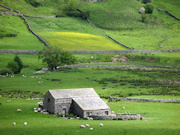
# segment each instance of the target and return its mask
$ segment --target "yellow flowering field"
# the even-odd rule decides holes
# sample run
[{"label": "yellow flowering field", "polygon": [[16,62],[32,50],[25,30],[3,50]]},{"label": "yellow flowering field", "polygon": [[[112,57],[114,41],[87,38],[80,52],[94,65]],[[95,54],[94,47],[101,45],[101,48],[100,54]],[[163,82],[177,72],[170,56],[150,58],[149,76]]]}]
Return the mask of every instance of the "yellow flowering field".
[{"label": "yellow flowering field", "polygon": [[85,33],[69,32],[62,32],[52,31],[48,31],[46,32],[38,33],[51,45],[59,46],[62,50],[126,50],[126,48],[116,43],[110,39],[104,36],[89,34]]}]

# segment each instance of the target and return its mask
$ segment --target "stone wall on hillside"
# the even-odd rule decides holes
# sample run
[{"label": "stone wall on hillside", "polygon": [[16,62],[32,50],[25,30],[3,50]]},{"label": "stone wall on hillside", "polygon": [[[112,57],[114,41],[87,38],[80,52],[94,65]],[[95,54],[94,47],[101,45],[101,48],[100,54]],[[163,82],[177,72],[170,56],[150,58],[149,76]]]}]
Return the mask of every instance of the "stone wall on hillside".
[{"label": "stone wall on hillside", "polygon": [[137,98],[133,98],[119,97],[110,97],[109,100],[109,102],[120,100],[127,101],[131,101],[146,102],[167,102],[165,103],[172,102],[173,103],[180,102],[180,99],[151,99],[147,98],[143,99]]},{"label": "stone wall on hillside", "polygon": [[180,18],[179,18],[172,14],[168,11],[166,10],[162,10],[156,7],[155,8],[160,12],[164,12],[171,16],[172,17],[178,20],[180,20]]}]

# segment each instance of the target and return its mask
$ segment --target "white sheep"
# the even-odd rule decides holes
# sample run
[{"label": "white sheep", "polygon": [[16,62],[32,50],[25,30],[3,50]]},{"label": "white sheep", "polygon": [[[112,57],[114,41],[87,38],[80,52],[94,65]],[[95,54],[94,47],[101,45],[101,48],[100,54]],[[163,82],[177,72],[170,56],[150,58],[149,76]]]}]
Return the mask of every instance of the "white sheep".
[{"label": "white sheep", "polygon": [[93,128],[90,128],[90,130],[93,130]]},{"label": "white sheep", "polygon": [[91,118],[90,116],[89,120],[93,120],[92,116]]},{"label": "white sheep", "polygon": [[112,111],[111,113],[114,114],[116,112]]},{"label": "white sheep", "polygon": [[84,125],[80,125],[80,128],[85,128],[85,126]]},{"label": "white sheep", "polygon": [[27,122],[24,122],[24,126],[27,126]]},{"label": "white sheep", "polygon": [[13,122],[13,126],[16,126],[16,122]]},{"label": "white sheep", "polygon": [[125,107],[122,107],[123,110],[125,110]]},{"label": "white sheep", "polygon": [[100,122],[100,126],[103,126],[102,122],[101,124]]},{"label": "white sheep", "polygon": [[22,110],[21,109],[17,109],[17,112],[22,112]]},{"label": "white sheep", "polygon": [[88,124],[85,125],[88,127],[90,127],[90,125]]}]

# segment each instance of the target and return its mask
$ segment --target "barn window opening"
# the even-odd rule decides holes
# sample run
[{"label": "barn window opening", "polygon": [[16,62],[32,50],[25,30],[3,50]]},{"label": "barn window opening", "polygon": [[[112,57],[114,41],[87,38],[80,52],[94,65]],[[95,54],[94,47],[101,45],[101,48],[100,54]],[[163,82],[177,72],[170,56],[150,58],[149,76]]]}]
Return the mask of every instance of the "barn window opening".
[{"label": "barn window opening", "polygon": [[48,102],[50,102],[50,98],[48,98]]},{"label": "barn window opening", "polygon": [[108,111],[105,111],[105,114],[108,115]]}]

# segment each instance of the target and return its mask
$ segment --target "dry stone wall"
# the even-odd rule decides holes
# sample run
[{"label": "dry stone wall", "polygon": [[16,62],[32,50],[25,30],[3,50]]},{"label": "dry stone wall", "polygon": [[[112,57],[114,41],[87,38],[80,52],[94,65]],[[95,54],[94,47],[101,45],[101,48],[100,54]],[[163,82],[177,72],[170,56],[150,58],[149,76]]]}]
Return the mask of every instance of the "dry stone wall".
[{"label": "dry stone wall", "polygon": [[[22,14],[18,11],[5,6],[0,4],[0,6],[1,6],[7,9],[15,12],[19,14],[10,13],[12,14],[8,13],[9,15],[13,15],[21,17],[25,22],[30,32],[40,40],[45,46],[50,46],[46,43],[48,42],[46,42],[32,30],[26,19],[24,18],[23,14]],[[25,16],[27,16],[26,14]],[[36,18],[38,18],[37,16]],[[7,13],[6,12],[6,14],[7,14]],[[30,17],[30,16],[29,15],[29,17]]]},{"label": "dry stone wall", "polygon": [[166,10],[162,10],[156,7],[155,8],[160,12],[164,12],[171,16],[172,17],[178,20],[180,20],[180,18],[179,18],[172,14],[168,11]]},{"label": "dry stone wall", "polygon": [[149,98],[144,99],[136,98],[132,98],[118,97],[110,97],[109,100],[109,102],[120,100],[127,101],[131,101],[146,102],[167,102],[165,103],[172,102],[173,103],[180,102],[180,99],[147,99]]}]

